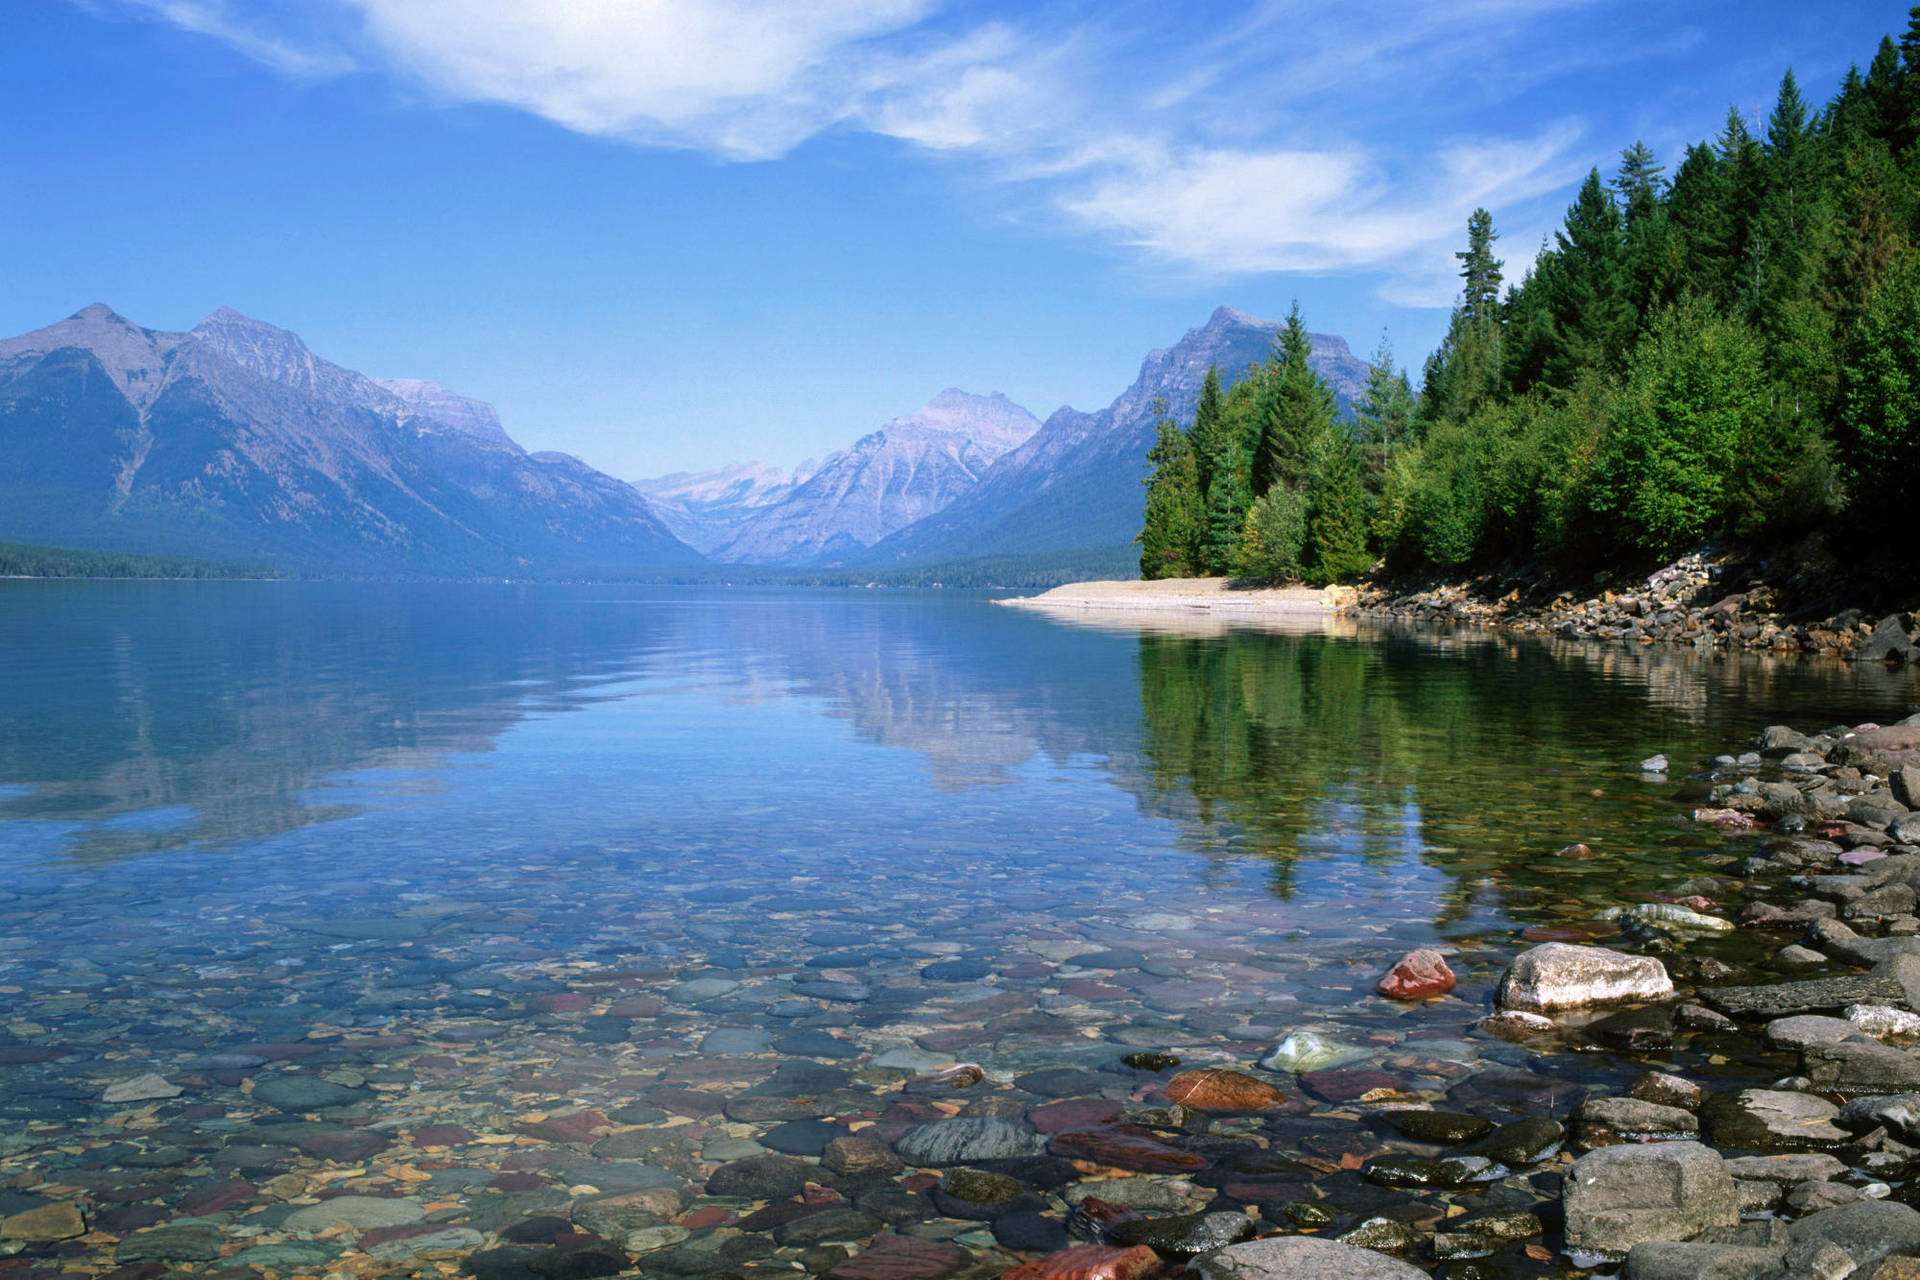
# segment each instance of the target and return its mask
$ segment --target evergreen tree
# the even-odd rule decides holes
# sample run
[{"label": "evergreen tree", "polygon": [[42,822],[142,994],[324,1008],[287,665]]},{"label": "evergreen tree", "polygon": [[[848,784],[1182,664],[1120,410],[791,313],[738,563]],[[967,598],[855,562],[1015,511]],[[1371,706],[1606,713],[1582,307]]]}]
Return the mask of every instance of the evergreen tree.
[{"label": "evergreen tree", "polygon": [[1156,401],[1156,441],[1147,458],[1152,474],[1144,481],[1147,491],[1142,530],[1135,540],[1141,547],[1140,567],[1143,578],[1191,577],[1197,574],[1201,537],[1201,506],[1194,457],[1186,432],[1167,415],[1165,401]]},{"label": "evergreen tree", "polygon": [[1408,440],[1414,416],[1414,403],[1411,389],[1405,373],[1395,367],[1390,341],[1384,333],[1370,361],[1366,385],[1360,397],[1354,404],[1356,430],[1363,439],[1389,449]]},{"label": "evergreen tree", "polygon": [[1230,435],[1226,440],[1212,483],[1207,492],[1201,541],[1200,568],[1206,575],[1221,576],[1236,572],[1236,558],[1252,502],[1250,480],[1245,454],[1237,438]]},{"label": "evergreen tree", "polygon": [[1885,143],[1896,153],[1904,149],[1907,120],[1904,102],[1906,88],[1899,49],[1890,35],[1883,37],[1872,61],[1864,85],[1868,126],[1872,135]]},{"label": "evergreen tree", "polygon": [[1477,208],[1468,218],[1468,248],[1453,255],[1462,263],[1460,274],[1464,282],[1461,309],[1467,319],[1478,324],[1494,325],[1499,322],[1499,296],[1503,263],[1493,256],[1493,246],[1498,237],[1490,214],[1483,208]]},{"label": "evergreen tree", "polygon": [[1665,298],[1674,270],[1671,223],[1664,199],[1663,166],[1658,164],[1653,153],[1638,141],[1622,153],[1622,161],[1613,183],[1621,209],[1625,240],[1623,259],[1623,305],[1637,318]]},{"label": "evergreen tree", "polygon": [[1314,444],[1312,472],[1307,496],[1308,520],[1306,571],[1309,583],[1324,585],[1362,574],[1373,564],[1367,544],[1369,518],[1359,453],[1349,433],[1339,423],[1329,423]]},{"label": "evergreen tree", "polygon": [[1204,504],[1211,492],[1216,473],[1220,470],[1230,443],[1225,415],[1226,406],[1217,368],[1210,366],[1204,378],[1189,436],[1195,460],[1198,487]]},{"label": "evergreen tree", "polygon": [[1582,369],[1610,370],[1617,365],[1630,338],[1632,318],[1624,304],[1624,242],[1618,209],[1595,168],[1589,174],[1555,239],[1559,269],[1551,301],[1555,346],[1545,365],[1545,380],[1558,388],[1569,389]]},{"label": "evergreen tree", "polygon": [[1282,330],[1276,337],[1274,354],[1266,372],[1258,453],[1253,458],[1253,492],[1259,496],[1277,484],[1297,485],[1305,478],[1311,444],[1338,413],[1333,393],[1310,366],[1311,343],[1296,301]]}]

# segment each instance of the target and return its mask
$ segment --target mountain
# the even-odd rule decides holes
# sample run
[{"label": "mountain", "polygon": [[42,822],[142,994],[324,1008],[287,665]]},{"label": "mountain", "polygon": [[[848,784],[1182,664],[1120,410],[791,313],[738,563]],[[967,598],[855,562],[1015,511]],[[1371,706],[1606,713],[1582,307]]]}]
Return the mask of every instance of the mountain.
[{"label": "mountain", "polygon": [[725,501],[731,530],[705,548],[715,559],[730,563],[835,566],[860,556],[867,547],[945,507],[970,490],[997,460],[1029,439],[1041,426],[1031,414],[1002,395],[980,396],[948,388],[919,411],[895,419],[828,458],[811,475],[798,475],[781,487],[778,474],[752,464],[694,477],[669,477],[638,483],[644,492],[703,493],[710,514]]},{"label": "mountain", "polygon": [[[1164,397],[1173,418],[1190,420],[1207,370],[1217,366],[1225,386],[1238,381],[1252,364],[1266,359],[1280,325],[1221,306],[1203,327],[1192,329],[1173,347],[1148,353],[1134,383],[1105,409],[1091,415],[1063,406],[1028,439],[1002,456],[977,484],[936,513],[875,544],[859,559],[859,564],[916,563],[1018,553],[1073,550],[1130,543],[1141,524],[1145,458],[1154,436],[1153,400]],[[1311,333],[1310,366],[1330,385],[1344,414],[1364,387],[1369,365],[1354,356],[1343,337]]]},{"label": "mountain", "polygon": [[676,536],[706,555],[724,544],[742,523],[758,509],[778,502],[813,475],[818,466],[810,459],[789,474],[757,462],[736,463],[705,472],[681,472],[632,482]]},{"label": "mountain", "polygon": [[693,563],[700,557],[673,536],[634,488],[563,454],[527,454],[508,437],[491,408],[430,383],[402,379],[383,383],[319,358],[294,334],[223,307],[186,334],[147,330],[98,303],[56,324],[0,343],[0,537],[73,546],[234,558],[308,571],[431,576],[500,576]]}]

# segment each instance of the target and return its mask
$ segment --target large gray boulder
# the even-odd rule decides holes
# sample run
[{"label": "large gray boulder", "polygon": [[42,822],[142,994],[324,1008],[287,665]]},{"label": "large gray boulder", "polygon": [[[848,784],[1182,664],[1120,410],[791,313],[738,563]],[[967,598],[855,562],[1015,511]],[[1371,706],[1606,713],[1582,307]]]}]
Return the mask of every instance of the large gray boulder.
[{"label": "large gray boulder", "polygon": [[1920,1090],[1920,1057],[1906,1050],[1864,1039],[1834,1043],[1806,1045],[1802,1050],[1802,1072],[1820,1091],[1844,1094],[1887,1094]]},{"label": "large gray boulder", "polygon": [[1630,955],[1604,948],[1548,942],[1518,955],[1501,980],[1495,1002],[1503,1009],[1541,1012],[1664,998],[1673,994],[1673,984],[1662,963],[1657,958]]},{"label": "large gray boulder", "polygon": [[1205,1280],[1426,1280],[1426,1273],[1408,1264],[1368,1249],[1309,1237],[1279,1237],[1238,1244],[1195,1258],[1189,1266]]},{"label": "large gray boulder", "polygon": [[1623,1258],[1634,1245],[1646,1242],[1686,1240],[1713,1226],[1732,1226],[1740,1221],[1740,1201],[1735,1182],[1718,1153],[1694,1141],[1602,1147],[1579,1158],[1567,1174],[1563,1189],[1568,1251],[1610,1258]]},{"label": "large gray boulder", "polygon": [[1634,1246],[1627,1255],[1624,1280],[1772,1280],[1778,1273],[1785,1250],[1762,1247],[1747,1247],[1698,1242],[1650,1242]]},{"label": "large gray boulder", "polygon": [[1823,1242],[1840,1247],[1861,1269],[1885,1258],[1893,1252],[1920,1249],[1920,1212],[1906,1205],[1886,1200],[1866,1200],[1816,1212],[1790,1225],[1789,1231],[1796,1253]]}]

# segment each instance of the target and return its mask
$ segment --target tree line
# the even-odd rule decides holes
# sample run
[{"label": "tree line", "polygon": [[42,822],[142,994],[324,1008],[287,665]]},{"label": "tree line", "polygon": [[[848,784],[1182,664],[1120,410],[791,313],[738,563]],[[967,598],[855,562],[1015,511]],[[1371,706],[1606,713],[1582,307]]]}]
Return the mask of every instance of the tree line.
[{"label": "tree line", "polygon": [[1440,572],[1521,559],[1573,570],[1642,562],[1725,536],[1760,547],[1785,546],[1833,529],[1874,530],[1920,496],[1920,5],[1901,39],[1883,38],[1865,74],[1854,67],[1823,109],[1811,108],[1789,69],[1768,117],[1755,128],[1734,108],[1715,138],[1688,147],[1671,173],[1643,143],[1626,147],[1612,176],[1591,170],[1559,227],[1517,284],[1505,282],[1492,215],[1474,211],[1459,259],[1462,288],[1443,341],[1425,363],[1417,397],[1383,341],[1351,421],[1339,418],[1330,389],[1308,367],[1309,342],[1296,305],[1269,355],[1225,390],[1211,371],[1189,424],[1161,415],[1150,464],[1139,564],[1144,577],[1229,574],[1324,583],[1358,575],[1383,557],[1390,568]]}]

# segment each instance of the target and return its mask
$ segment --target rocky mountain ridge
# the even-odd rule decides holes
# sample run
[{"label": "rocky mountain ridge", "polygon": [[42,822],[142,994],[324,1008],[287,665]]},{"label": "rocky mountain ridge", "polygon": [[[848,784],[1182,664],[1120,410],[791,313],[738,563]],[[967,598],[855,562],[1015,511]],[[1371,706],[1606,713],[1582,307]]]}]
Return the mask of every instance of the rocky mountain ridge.
[{"label": "rocky mountain ridge", "polygon": [[315,356],[297,335],[223,307],[185,334],[144,329],[100,303],[45,328],[0,342],[0,537],[51,544],[240,558],[306,571],[388,575],[485,576],[601,571],[697,562],[631,487],[563,454],[527,454],[508,436],[491,407],[420,380],[378,381]]}]

